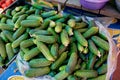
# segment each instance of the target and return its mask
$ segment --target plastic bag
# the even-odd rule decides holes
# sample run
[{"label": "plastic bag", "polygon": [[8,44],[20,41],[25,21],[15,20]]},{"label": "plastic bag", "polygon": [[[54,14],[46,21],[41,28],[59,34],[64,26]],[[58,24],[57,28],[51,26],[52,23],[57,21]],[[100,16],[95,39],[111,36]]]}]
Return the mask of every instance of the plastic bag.
[{"label": "plastic bag", "polygon": [[[109,42],[110,48],[109,49],[109,53],[107,62],[108,68],[107,69],[107,73],[106,80],[110,80],[111,77],[116,68],[117,62],[117,58],[119,53],[115,43],[114,42],[112,38],[109,34],[109,33],[105,27],[98,21],[96,21],[92,18],[88,17],[82,17],[82,20],[86,22],[91,21],[89,20],[93,20],[95,23],[98,28],[99,26],[99,29],[100,33],[101,33],[107,36]],[[17,57],[17,61],[18,67],[20,72],[24,75],[24,72],[29,69],[29,66],[27,62],[21,59],[23,58],[20,57],[20,53]],[[27,80],[54,80],[54,78],[49,76],[50,75],[46,75],[41,77],[35,78],[24,78]]]}]

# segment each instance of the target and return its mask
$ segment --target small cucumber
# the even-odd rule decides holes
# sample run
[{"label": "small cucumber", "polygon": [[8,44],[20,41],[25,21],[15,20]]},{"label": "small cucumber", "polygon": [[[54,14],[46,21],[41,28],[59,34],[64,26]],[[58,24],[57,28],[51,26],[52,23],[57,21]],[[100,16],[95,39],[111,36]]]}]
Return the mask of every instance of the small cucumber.
[{"label": "small cucumber", "polygon": [[22,35],[12,43],[12,47],[14,48],[19,47],[21,42],[26,39],[28,38],[28,33],[26,33]]},{"label": "small cucumber", "polygon": [[60,33],[62,30],[62,23],[58,22],[57,24],[56,22],[55,31],[56,33]]},{"label": "small cucumber", "polygon": [[1,38],[0,36],[0,54],[4,61],[7,56],[6,49],[5,48],[5,44]]},{"label": "small cucumber", "polygon": [[34,41],[34,42],[37,46],[39,50],[40,50],[47,60],[52,61],[54,61],[55,60],[51,54],[47,46],[43,43],[39,41],[35,40]]},{"label": "small cucumber", "polygon": [[24,20],[22,21],[21,22],[21,26],[26,27],[39,27],[41,24],[39,20]]},{"label": "small cucumber", "polygon": [[32,9],[25,12],[25,13],[29,15],[32,14],[36,13],[35,12],[35,9]]},{"label": "small cucumber", "polygon": [[11,9],[7,9],[6,11],[6,15],[10,17],[11,18],[12,17],[11,14]]},{"label": "small cucumber", "polygon": [[6,24],[14,26],[14,24],[12,20],[13,19],[7,19]]},{"label": "small cucumber", "polygon": [[15,41],[14,40],[12,36],[14,34],[12,32],[5,30],[3,32],[6,38],[11,42]]},{"label": "small cucumber", "polygon": [[2,17],[1,19],[1,23],[6,23],[7,18],[6,17]]},{"label": "small cucumber", "polygon": [[107,41],[108,41],[107,36],[106,38],[105,34],[101,33],[99,33],[99,36],[103,39]]},{"label": "small cucumber", "polygon": [[90,28],[84,33],[83,34],[84,37],[87,38],[88,38],[98,33],[99,32],[99,28],[97,27],[92,27]]},{"label": "small cucumber", "polygon": [[6,50],[9,61],[14,57],[14,54],[11,43],[7,43],[6,46]]},{"label": "small cucumber", "polygon": [[54,21],[61,18],[62,16],[62,14],[57,14],[55,15],[47,18],[44,20],[53,20]]},{"label": "small cucumber", "polygon": [[63,52],[57,60],[53,63],[52,62],[51,69],[54,70],[58,69],[65,60],[66,60],[68,51],[64,52]]},{"label": "small cucumber", "polygon": [[32,37],[35,37],[37,41],[45,42],[46,43],[51,44],[56,42],[56,38],[54,36],[50,36],[38,35],[36,35]]},{"label": "small cucumber", "polygon": [[101,57],[101,55],[99,51],[92,40],[88,40],[88,47],[91,52],[99,57]]},{"label": "small cucumber", "polygon": [[67,47],[62,44],[61,44],[58,51],[59,55],[61,55],[65,50],[66,52]]},{"label": "small cucumber", "polygon": [[67,24],[72,28],[75,27],[76,23],[74,19],[69,19],[71,20],[68,20]]},{"label": "small cucumber", "polygon": [[41,10],[37,9],[35,11],[35,15],[40,15]]},{"label": "small cucumber", "polygon": [[69,39],[68,34],[65,29],[63,29],[60,35],[61,41],[64,46],[68,46],[70,42],[70,37]]},{"label": "small cucumber", "polygon": [[24,20],[27,16],[28,15],[24,14],[20,16],[15,23],[15,28],[14,26],[15,29],[20,27],[22,25],[20,25],[22,20]]},{"label": "small cucumber", "polygon": [[27,48],[33,45],[34,45],[33,40],[32,38],[25,40],[20,43],[20,47]]},{"label": "small cucumber", "polygon": [[51,20],[44,20],[42,26],[43,29],[45,29],[49,27],[50,21]]},{"label": "small cucumber", "polygon": [[76,29],[81,29],[86,27],[87,25],[87,23],[83,22],[79,23],[74,24],[77,25],[73,28]]},{"label": "small cucumber", "polygon": [[88,47],[88,43],[86,39],[83,37],[81,33],[76,30],[74,31],[74,35],[77,41],[83,46]]},{"label": "small cucumber", "polygon": [[13,35],[13,39],[15,39],[15,40],[21,36],[25,31],[26,29],[22,26],[16,30]]},{"label": "small cucumber", "polygon": [[15,12],[16,10],[17,12],[21,10],[23,7],[24,6],[19,6],[15,8]]},{"label": "small cucumber", "polygon": [[90,52],[89,54],[89,58],[87,66],[87,69],[93,69],[96,61],[97,56]]},{"label": "small cucumber", "polygon": [[63,80],[69,76],[69,74],[64,70],[62,71],[61,71],[54,76],[55,80]]},{"label": "small cucumber", "polygon": [[83,52],[84,54],[88,54],[89,51],[87,47],[85,48],[84,48]]},{"label": "small cucumber", "polygon": [[59,45],[56,43],[51,46],[51,51],[50,49],[52,56],[56,59],[57,59],[59,55],[58,50]]},{"label": "small cucumber", "polygon": [[94,70],[79,70],[77,71],[73,74],[79,77],[92,78],[97,77],[98,73]]},{"label": "small cucumber", "polygon": [[50,12],[45,12],[40,15],[44,18],[45,18],[53,16],[57,14],[57,11],[48,11]]},{"label": "small cucumber", "polygon": [[50,21],[49,27],[50,26],[51,27],[55,27],[56,25],[57,24],[53,21]]},{"label": "small cucumber", "polygon": [[96,45],[107,51],[109,51],[109,43],[101,38],[97,36],[93,36],[91,39],[93,40]]},{"label": "small cucumber", "polygon": [[29,31],[29,33],[31,36],[34,35],[51,35],[51,33],[46,30],[39,30],[33,29]]},{"label": "small cucumber", "polygon": [[102,75],[101,75],[95,78],[87,79],[90,80],[106,80],[106,74]]},{"label": "small cucumber", "polygon": [[73,31],[71,27],[70,26],[66,26],[65,29],[69,35],[70,36],[74,35],[73,34]]},{"label": "small cucumber", "polygon": [[97,68],[99,67],[107,60],[108,54],[106,54],[103,56],[96,62],[94,67]]},{"label": "small cucumber", "polygon": [[11,15],[14,16],[17,12],[15,9],[11,11]]},{"label": "small cucumber", "polygon": [[7,43],[8,42],[10,41],[8,40],[3,32],[2,31],[0,35],[2,39],[2,40]]},{"label": "small cucumber", "polygon": [[77,43],[77,47],[80,52],[83,52],[84,51],[84,47],[79,43]]},{"label": "small cucumber", "polygon": [[78,56],[76,52],[72,52],[70,56],[70,58],[67,65],[65,70],[67,70],[65,71],[69,73],[69,74],[73,72],[74,71],[77,64],[77,60]]},{"label": "small cucumber", "polygon": [[29,53],[25,53],[24,58],[25,61],[28,61],[39,54],[40,52],[38,48],[36,47],[34,48],[29,51],[27,52]]},{"label": "small cucumber", "polygon": [[48,67],[44,67],[42,68],[31,68],[25,71],[25,76],[30,77],[37,77],[41,76],[46,75],[50,72],[50,68]]},{"label": "small cucumber", "polygon": [[78,32],[83,33],[87,31],[89,29],[87,28],[81,28],[83,29],[78,29],[77,28]]},{"label": "small cucumber", "polygon": [[13,31],[14,26],[3,23],[0,23],[0,29],[3,30],[8,30]]},{"label": "small cucumber", "polygon": [[105,53],[105,49],[104,51],[103,49],[99,47],[98,49],[102,57]]},{"label": "small cucumber", "polygon": [[99,75],[107,73],[107,64],[103,64],[102,66],[97,69],[98,74],[101,74]]},{"label": "small cucumber", "polygon": [[43,18],[38,15],[31,15],[26,18],[29,20],[39,20],[41,24],[42,21],[43,23]]},{"label": "small cucumber", "polygon": [[29,66],[33,68],[46,67],[50,65],[51,65],[52,62],[47,60],[48,59],[42,58],[38,58],[40,59],[33,59],[29,61]]},{"label": "small cucumber", "polygon": [[23,53],[26,54],[30,51],[29,48],[27,48],[21,47],[21,51],[25,52]]}]

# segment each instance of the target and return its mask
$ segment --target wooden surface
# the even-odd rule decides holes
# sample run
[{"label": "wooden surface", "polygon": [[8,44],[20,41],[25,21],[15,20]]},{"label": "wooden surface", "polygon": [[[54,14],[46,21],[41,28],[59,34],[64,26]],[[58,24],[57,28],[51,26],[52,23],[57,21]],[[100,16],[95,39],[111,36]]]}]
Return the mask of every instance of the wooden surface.
[{"label": "wooden surface", "polygon": [[[119,12],[115,9],[108,5],[106,5],[103,9],[99,10],[93,10],[87,9],[81,6],[80,2],[78,1],[80,0],[68,0],[67,4],[65,5],[72,7],[85,10],[91,12],[99,14],[99,13],[106,16],[114,17],[120,19],[120,12]],[[48,0],[56,3],[65,4],[63,3],[67,0]]]}]

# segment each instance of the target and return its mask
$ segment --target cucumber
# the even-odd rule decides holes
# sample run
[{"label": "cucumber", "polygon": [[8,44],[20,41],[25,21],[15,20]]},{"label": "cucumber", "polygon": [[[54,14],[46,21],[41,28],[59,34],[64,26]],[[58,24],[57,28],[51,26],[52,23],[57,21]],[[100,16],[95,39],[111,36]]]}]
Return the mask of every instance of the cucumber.
[{"label": "cucumber", "polygon": [[106,74],[102,75],[101,75],[95,78],[89,79],[87,80],[106,80]]},{"label": "cucumber", "polygon": [[6,24],[14,26],[14,24],[12,20],[13,19],[7,19]]},{"label": "cucumber", "polygon": [[100,33],[100,31],[98,35],[100,35],[98,36],[107,41],[108,41],[108,40],[104,33]]},{"label": "cucumber", "polygon": [[19,47],[21,42],[26,39],[28,38],[28,33],[26,33],[22,35],[12,43],[12,47],[14,48]]},{"label": "cucumber", "polygon": [[29,15],[32,14],[36,13],[35,12],[35,9],[32,9],[25,12],[25,13]]},{"label": "cucumber", "polygon": [[78,32],[83,33],[87,31],[89,29],[87,28],[81,28],[83,29],[78,29],[77,28]]},{"label": "cucumber", "polygon": [[4,17],[9,18],[11,18],[5,14],[0,14],[0,18]]},{"label": "cucumber", "polygon": [[50,21],[51,20],[44,20],[42,26],[43,29],[45,29],[49,27]]},{"label": "cucumber", "polygon": [[107,51],[109,51],[109,43],[101,38],[97,36],[93,36],[91,39],[93,40],[96,45],[103,49]]},{"label": "cucumber", "polygon": [[26,27],[39,27],[41,24],[39,20],[24,20],[22,21],[21,22],[21,26]]},{"label": "cucumber", "polygon": [[87,25],[87,23],[83,22],[79,23],[76,23],[74,29],[81,29],[86,27]]},{"label": "cucumber", "polygon": [[77,47],[75,43],[71,43],[70,46],[70,52],[76,52],[77,54]]},{"label": "cucumber", "polygon": [[59,71],[65,70],[67,65],[63,65],[59,67]]},{"label": "cucumber", "polygon": [[29,61],[29,66],[33,68],[46,67],[50,65],[51,65],[52,62],[47,60],[48,59],[42,58],[38,58],[40,59],[33,59]]},{"label": "cucumber", "polygon": [[11,18],[12,18],[11,13],[11,9],[7,9],[6,11],[6,15],[10,17]]},{"label": "cucumber", "polygon": [[49,27],[50,26],[51,27],[55,27],[56,25],[57,24],[53,21],[50,21]]},{"label": "cucumber", "polygon": [[16,30],[13,35],[13,39],[16,40],[18,38],[24,33],[26,29],[22,26]]},{"label": "cucumber", "polygon": [[55,21],[58,22],[65,23],[69,17],[69,14],[63,14],[63,17]]},{"label": "cucumber", "polygon": [[81,64],[81,68],[79,69],[83,70],[86,70],[87,66],[86,62],[82,62]]},{"label": "cucumber", "polygon": [[39,41],[35,40],[34,41],[34,42],[37,46],[39,50],[40,50],[47,60],[52,61],[54,61],[55,60],[51,54],[47,46],[43,43]]},{"label": "cucumber", "polygon": [[40,52],[38,48],[36,47],[34,48],[29,51],[27,52],[29,53],[25,53],[24,58],[25,61],[28,61],[39,54]]},{"label": "cucumber", "polygon": [[68,46],[70,42],[70,37],[69,39],[68,34],[65,29],[63,29],[60,35],[61,41],[64,46]]},{"label": "cucumber", "polygon": [[6,17],[2,17],[1,19],[1,23],[6,23],[7,18]]},{"label": "cucumber", "polygon": [[3,23],[0,23],[0,29],[3,30],[8,30],[13,31],[14,26]]},{"label": "cucumber", "polygon": [[99,75],[107,73],[107,64],[103,64],[102,66],[97,69],[98,74],[101,74]]},{"label": "cucumber", "polygon": [[105,49],[104,51],[103,49],[99,47],[98,49],[102,57],[105,53]]},{"label": "cucumber", "polygon": [[87,65],[87,69],[93,69],[96,61],[97,56],[90,52],[89,55],[89,59]]},{"label": "cucumber", "polygon": [[53,20],[54,21],[61,18],[62,16],[62,14],[57,14],[55,15],[47,18],[44,20]]},{"label": "cucumber", "polygon": [[29,48],[27,48],[21,47],[21,50],[26,54],[30,51]]},{"label": "cucumber", "polygon": [[99,51],[92,40],[88,40],[89,47],[88,45],[88,47],[91,52],[99,57],[101,57],[101,55]]},{"label": "cucumber", "polygon": [[28,15],[24,14],[20,16],[15,23],[15,28],[14,26],[15,29],[20,27],[21,25],[20,26],[21,21],[25,19],[27,16]]},{"label": "cucumber", "polygon": [[88,43],[86,39],[83,37],[81,33],[76,30],[74,31],[74,35],[77,41],[83,46],[88,47]]},{"label": "cucumber", "polygon": [[25,71],[25,76],[30,77],[37,77],[45,75],[49,73],[50,72],[50,68],[48,67],[44,67],[42,68],[31,68]]},{"label": "cucumber", "polygon": [[35,11],[35,15],[40,15],[41,10],[37,9]]},{"label": "cucumber", "polygon": [[66,26],[65,29],[69,35],[70,36],[74,35],[73,34],[73,31],[71,27],[70,26]]},{"label": "cucumber", "polygon": [[40,15],[44,18],[45,18],[53,16],[57,14],[57,11],[48,11],[50,12],[45,12]]},{"label": "cucumber", "polygon": [[15,9],[11,11],[11,15],[14,16],[17,12]]},{"label": "cucumber", "polygon": [[98,73],[94,70],[79,70],[75,72],[74,75],[79,77],[92,78],[97,77]]},{"label": "cucumber", "polygon": [[83,36],[86,38],[89,38],[94,35],[98,33],[99,32],[99,28],[97,27],[93,27],[89,28],[84,34],[83,32]]},{"label": "cucumber", "polygon": [[64,52],[63,52],[57,60],[53,63],[52,62],[51,69],[54,70],[58,69],[65,60],[66,60],[68,51]]},{"label": "cucumber", "polygon": [[33,45],[34,45],[33,40],[33,38],[31,38],[26,40],[25,40],[20,43],[20,47],[27,48]]},{"label": "cucumber", "polygon": [[51,46],[51,50],[50,51],[52,55],[54,58],[55,59],[57,59],[59,55],[58,50],[59,45],[56,43],[55,43]]},{"label": "cucumber", "polygon": [[88,54],[89,51],[87,47],[85,48],[84,48],[83,52],[84,54]]},{"label": "cucumber", "polygon": [[39,30],[33,29],[29,31],[29,33],[31,36],[36,35],[51,35],[51,33],[46,30]]},{"label": "cucumber", "polygon": [[14,40],[12,37],[13,33],[9,31],[5,30],[3,32],[6,38],[11,42],[15,41]]},{"label": "cucumber", "polygon": [[61,71],[54,76],[55,80],[63,80],[69,76],[69,74],[64,70],[62,71]]},{"label": "cucumber", "polygon": [[43,23],[43,18],[38,15],[31,15],[26,18],[29,20],[39,20],[41,24],[42,21]]},{"label": "cucumber", "polygon": [[15,8],[15,11],[19,12],[23,7],[24,6],[19,6]]},{"label": "cucumber", "polygon": [[79,51],[79,52],[83,52],[84,51],[84,47],[79,43],[77,43],[77,47]]},{"label": "cucumber", "polygon": [[8,40],[3,32],[2,31],[0,35],[2,39],[2,40],[7,43],[8,42],[10,41]]},{"label": "cucumber", "polygon": [[102,59],[99,59],[96,63],[94,67],[97,69],[99,67],[107,60],[108,54],[105,54],[105,55],[100,58]]},{"label": "cucumber", "polygon": [[69,19],[67,23],[71,28],[75,27],[76,23],[74,19]]},{"label": "cucumber", "polygon": [[77,62],[78,56],[76,52],[72,52],[70,56],[70,58],[67,65],[65,71],[66,69],[66,73],[67,72],[70,74],[74,71],[77,64]]},{"label": "cucumber", "polygon": [[54,36],[50,36],[38,35],[33,36],[35,37],[37,41],[45,42],[46,43],[51,44],[56,42],[56,38]]},{"label": "cucumber", "polygon": [[9,61],[14,57],[14,53],[12,48],[11,43],[7,43],[6,46],[6,50]]},{"label": "cucumber", "polygon": [[60,33],[62,30],[62,23],[58,22],[57,24],[56,22],[55,31],[56,33]]},{"label": "cucumber", "polygon": [[1,38],[0,36],[0,54],[4,61],[7,56],[5,45],[5,44]]},{"label": "cucumber", "polygon": [[77,80],[77,77],[73,75],[69,75],[67,79],[68,80]]},{"label": "cucumber", "polygon": [[66,52],[67,47],[62,44],[61,44],[58,51],[59,55],[61,55],[65,50]]}]

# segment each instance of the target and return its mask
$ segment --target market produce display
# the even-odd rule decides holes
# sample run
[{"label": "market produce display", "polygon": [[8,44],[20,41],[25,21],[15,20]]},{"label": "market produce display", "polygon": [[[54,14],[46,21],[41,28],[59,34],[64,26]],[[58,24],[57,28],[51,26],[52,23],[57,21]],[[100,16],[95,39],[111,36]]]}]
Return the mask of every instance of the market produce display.
[{"label": "market produce display", "polygon": [[99,28],[93,25],[89,24],[85,22],[81,19],[76,18],[72,15],[66,14],[56,13],[58,12],[54,10],[48,11],[43,10],[45,9],[39,8],[39,9],[27,5],[23,6],[19,6],[12,10],[8,9],[5,14],[0,14],[1,21],[0,26],[1,33],[0,36],[0,55],[1,53],[0,60],[0,64],[4,64],[9,60],[17,53],[19,53],[23,60],[27,62],[29,62],[28,63],[30,67],[29,69],[25,71],[25,76],[28,77],[37,77],[45,75],[49,75],[53,77],[57,80],[66,80],[64,79],[73,80],[79,79],[100,80],[105,80],[106,76],[107,68],[107,60],[109,49],[109,44],[106,37],[103,34],[99,33]]}]

